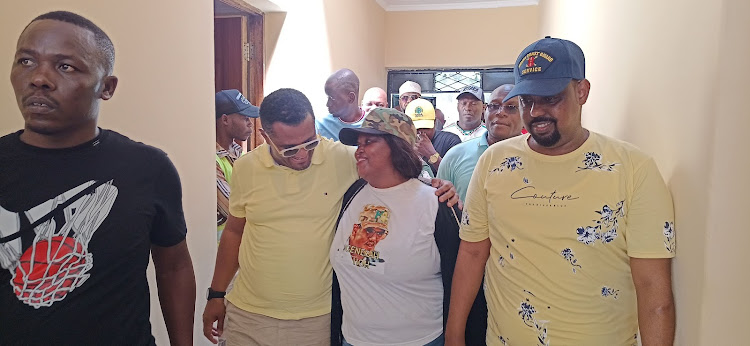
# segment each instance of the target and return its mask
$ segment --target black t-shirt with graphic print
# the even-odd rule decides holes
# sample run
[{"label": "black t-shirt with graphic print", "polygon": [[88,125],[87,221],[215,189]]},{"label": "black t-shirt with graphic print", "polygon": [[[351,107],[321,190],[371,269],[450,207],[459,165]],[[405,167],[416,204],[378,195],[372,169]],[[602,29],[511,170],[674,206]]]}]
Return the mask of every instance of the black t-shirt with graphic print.
[{"label": "black t-shirt with graphic print", "polygon": [[[151,146],[136,142],[114,131],[102,130],[96,139],[75,147],[63,149],[42,149],[25,144],[20,139],[21,131],[0,138],[0,345],[151,345],[155,343],[149,322],[150,308],[149,289],[146,276],[151,244],[168,248],[185,240],[186,229],[182,207],[181,185],[175,168],[164,152]],[[52,211],[51,217],[45,218]]]}]

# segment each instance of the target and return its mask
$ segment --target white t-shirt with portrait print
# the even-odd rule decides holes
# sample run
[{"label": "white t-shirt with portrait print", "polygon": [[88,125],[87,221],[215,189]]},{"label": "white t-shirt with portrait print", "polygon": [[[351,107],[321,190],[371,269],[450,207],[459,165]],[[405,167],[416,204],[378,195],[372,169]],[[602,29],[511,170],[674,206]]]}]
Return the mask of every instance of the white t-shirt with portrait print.
[{"label": "white t-shirt with portrait print", "polygon": [[434,226],[438,208],[438,200],[434,193],[435,189],[414,178],[394,187],[379,190],[367,184],[354,198],[341,218],[330,252],[330,259],[339,281],[343,311],[342,333],[347,342],[354,345],[424,345],[440,336],[443,331],[443,289],[440,271],[440,258],[434,235]]}]

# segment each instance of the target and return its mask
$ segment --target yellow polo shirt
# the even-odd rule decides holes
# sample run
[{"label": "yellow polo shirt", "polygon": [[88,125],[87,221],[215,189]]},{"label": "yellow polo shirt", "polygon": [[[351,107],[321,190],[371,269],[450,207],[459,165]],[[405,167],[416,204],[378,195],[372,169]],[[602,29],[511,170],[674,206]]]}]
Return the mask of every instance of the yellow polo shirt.
[{"label": "yellow polo shirt", "polygon": [[239,273],[234,286],[226,298],[234,305],[246,311],[285,320],[293,320],[324,315],[331,311],[331,296],[332,270],[328,256],[335,229],[335,224],[345,191],[358,177],[355,160],[353,155],[354,147],[348,147],[338,142],[323,139],[314,151],[311,166],[304,170],[298,171],[276,164],[271,155],[267,144],[261,145],[235,162],[231,181],[230,212],[233,216],[246,219],[239,255]]}]

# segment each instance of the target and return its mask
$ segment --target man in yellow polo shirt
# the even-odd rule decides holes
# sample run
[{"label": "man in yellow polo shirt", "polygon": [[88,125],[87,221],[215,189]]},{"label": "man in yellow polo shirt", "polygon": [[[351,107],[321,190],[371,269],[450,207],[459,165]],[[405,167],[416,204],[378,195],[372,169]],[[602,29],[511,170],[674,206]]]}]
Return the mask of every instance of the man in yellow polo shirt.
[{"label": "man in yellow polo shirt", "polygon": [[[330,341],[330,322],[332,271],[328,256],[336,221],[344,193],[358,177],[352,148],[320,137],[316,134],[312,105],[302,93],[293,89],[280,89],[268,95],[260,105],[261,133],[267,142],[235,161],[231,183],[230,213],[219,247],[213,280],[207,294],[208,302],[203,315],[204,335],[213,343],[220,336],[226,339],[228,345],[328,345]],[[228,284],[239,267],[239,273],[225,305],[223,298]],[[451,197],[456,193],[451,184],[446,184],[437,193],[449,192],[440,199]]]}]

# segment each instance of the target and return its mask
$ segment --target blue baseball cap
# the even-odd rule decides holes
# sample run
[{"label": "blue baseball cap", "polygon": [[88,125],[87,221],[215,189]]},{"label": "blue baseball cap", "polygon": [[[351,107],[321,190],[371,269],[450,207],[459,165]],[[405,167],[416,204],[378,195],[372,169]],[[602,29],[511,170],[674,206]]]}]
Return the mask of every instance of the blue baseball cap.
[{"label": "blue baseball cap", "polygon": [[578,45],[570,41],[547,36],[533,43],[523,50],[518,57],[514,67],[515,85],[509,94],[504,98],[503,103],[518,95],[549,96],[558,94],[564,90],[571,80],[585,80],[585,60],[583,52]]},{"label": "blue baseball cap", "polygon": [[248,117],[255,118],[259,118],[259,108],[253,105],[236,89],[230,89],[228,90],[223,90],[216,93],[215,97],[216,117],[217,119],[224,114],[232,114],[237,113]]}]

